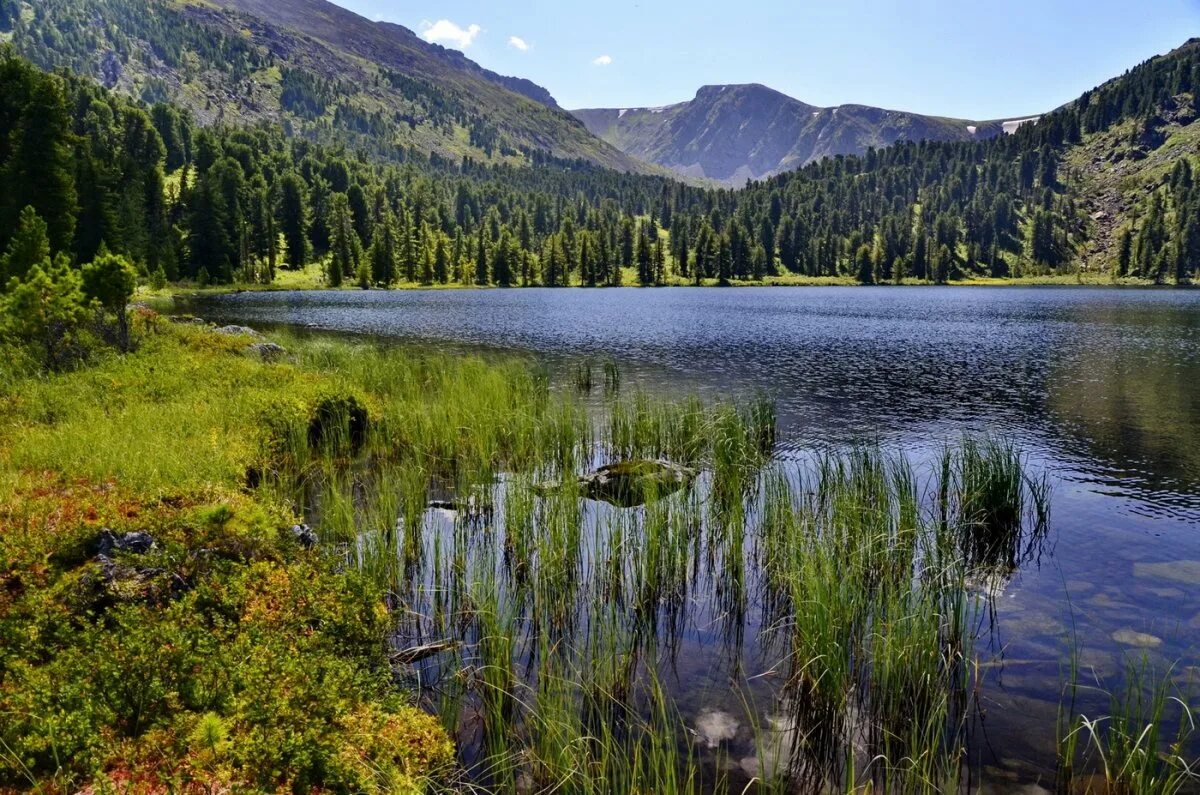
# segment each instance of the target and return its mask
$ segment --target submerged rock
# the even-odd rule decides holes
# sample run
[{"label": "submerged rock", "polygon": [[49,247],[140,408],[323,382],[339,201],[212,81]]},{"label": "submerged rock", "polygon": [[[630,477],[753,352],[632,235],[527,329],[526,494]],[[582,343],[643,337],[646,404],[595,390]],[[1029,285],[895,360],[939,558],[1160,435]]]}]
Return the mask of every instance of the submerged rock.
[{"label": "submerged rock", "polygon": [[1115,642],[1130,647],[1147,649],[1156,648],[1162,645],[1163,641],[1158,637],[1127,628],[1116,631],[1112,633],[1112,638]]},{"label": "submerged rock", "polygon": [[739,727],[738,721],[728,713],[716,710],[705,710],[697,718],[695,731],[700,740],[710,749],[715,748],[724,742],[728,742],[736,737]]},{"label": "submerged rock", "polygon": [[1133,573],[1135,577],[1161,580],[1189,585],[1194,585],[1200,583],[1200,560],[1179,560],[1160,563],[1135,563]]},{"label": "submerged rock", "polygon": [[580,478],[579,482],[584,495],[589,499],[607,502],[622,507],[634,507],[673,494],[691,483],[697,474],[694,470],[666,460],[631,460],[605,466]]},{"label": "submerged rock", "polygon": [[447,639],[404,649],[393,653],[390,657],[394,663],[403,664],[413,664],[456,648],[460,645],[457,640]]},{"label": "submerged rock", "polygon": [[455,515],[460,514],[469,519],[490,519],[494,514],[495,509],[491,502],[479,495],[471,495],[463,499],[438,499],[430,500],[427,504],[427,508]]}]

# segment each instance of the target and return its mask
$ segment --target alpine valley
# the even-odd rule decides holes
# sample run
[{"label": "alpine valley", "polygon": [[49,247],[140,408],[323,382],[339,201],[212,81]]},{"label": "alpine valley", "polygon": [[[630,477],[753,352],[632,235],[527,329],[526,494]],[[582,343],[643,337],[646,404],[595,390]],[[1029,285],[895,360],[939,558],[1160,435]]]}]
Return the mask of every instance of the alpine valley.
[{"label": "alpine valley", "polygon": [[[566,111],[545,88],[429,42],[444,18],[416,33],[321,0],[0,0],[0,794],[355,795],[852,795],[1013,794],[1179,795],[1200,790],[1196,651],[1200,634],[1200,292],[1200,39],[1184,40],[1060,106],[988,122],[855,106],[814,107],[760,85],[714,85],[671,107]],[[575,5],[465,1],[488,20],[552,24]],[[1016,0],[1022,35],[1040,20],[1070,54],[1044,3]],[[813,5],[745,0],[736,13],[775,19]],[[1179,19],[1151,1],[1138,11],[1173,36]],[[603,55],[588,75],[620,79],[622,67]],[[1098,4],[1066,0],[1072,27]]]}]

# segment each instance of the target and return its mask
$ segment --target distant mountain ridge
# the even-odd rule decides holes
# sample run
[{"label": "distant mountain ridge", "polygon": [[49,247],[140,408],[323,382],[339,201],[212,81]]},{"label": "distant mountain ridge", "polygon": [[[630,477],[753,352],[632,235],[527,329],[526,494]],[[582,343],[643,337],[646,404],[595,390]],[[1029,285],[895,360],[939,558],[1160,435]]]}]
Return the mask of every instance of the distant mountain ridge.
[{"label": "distant mountain ridge", "polygon": [[212,0],[215,4],[253,15],[277,25],[290,28],[383,65],[411,69],[428,77],[440,77],[443,68],[449,67],[477,77],[555,109],[560,107],[548,90],[524,78],[501,75],[478,65],[461,52],[427,42],[410,29],[400,24],[371,20],[326,0]]},{"label": "distant mountain ridge", "polygon": [[611,109],[586,109],[572,111],[592,133],[632,156],[673,170],[682,175],[735,185],[789,171],[829,156],[862,154],[870,147],[880,148],[905,140],[963,141],[989,139],[1007,130],[1005,121],[974,121],[930,116],[851,104],[830,108],[814,107],[761,84],[703,86],[692,100],[657,108]]}]

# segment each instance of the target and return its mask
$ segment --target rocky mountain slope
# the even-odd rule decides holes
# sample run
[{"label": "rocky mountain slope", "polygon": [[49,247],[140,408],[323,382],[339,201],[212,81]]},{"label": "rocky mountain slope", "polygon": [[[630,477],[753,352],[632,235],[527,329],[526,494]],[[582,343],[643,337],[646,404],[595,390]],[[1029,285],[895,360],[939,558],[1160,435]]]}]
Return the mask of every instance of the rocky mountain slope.
[{"label": "rocky mountain slope", "polygon": [[45,69],[65,67],[149,102],[171,101],[188,108],[203,123],[264,121],[284,124],[296,135],[355,143],[373,152],[401,160],[413,155],[512,163],[530,163],[539,151],[560,158],[576,158],[623,171],[651,169],[591,135],[574,117],[559,108],[548,91],[526,80],[502,76],[482,68],[459,52],[432,45],[402,26],[371,21],[324,0],[0,0],[8,10],[0,18],[0,37],[11,42],[17,52]]},{"label": "rocky mountain slope", "polygon": [[811,106],[760,84],[704,86],[693,100],[661,108],[576,110],[572,112],[596,135],[633,156],[666,167],[688,177],[709,179],[733,185],[782,173],[829,156],[864,153],[869,147],[881,148],[902,140],[966,141],[992,138],[1005,130],[1004,121],[980,122],[928,116],[857,105],[822,108]]},{"label": "rocky mountain slope", "polygon": [[[1186,162],[1191,170],[1200,173],[1200,117],[1193,96],[1186,94],[1166,100],[1147,117],[1140,120],[1127,120],[1101,133],[1088,137],[1083,143],[1068,150],[1064,157],[1068,179],[1081,197],[1087,225],[1086,243],[1079,252],[1080,268],[1085,271],[1104,271],[1118,269],[1122,235],[1127,234],[1132,238],[1149,215],[1156,196],[1161,196],[1182,162]],[[1183,211],[1169,202],[1166,206],[1178,213]]]}]

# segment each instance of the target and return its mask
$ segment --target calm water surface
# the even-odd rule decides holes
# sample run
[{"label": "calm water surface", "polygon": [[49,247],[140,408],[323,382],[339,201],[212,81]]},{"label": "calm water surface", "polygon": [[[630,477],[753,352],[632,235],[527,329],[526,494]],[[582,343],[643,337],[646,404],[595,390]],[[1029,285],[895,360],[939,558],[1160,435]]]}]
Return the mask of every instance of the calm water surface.
[{"label": "calm water surface", "polygon": [[[1200,585],[1190,573],[1200,558],[1200,293],[1069,288],[756,288],[754,289],[432,291],[244,294],[199,299],[187,308],[211,320],[266,326],[290,325],[394,339],[403,343],[527,351],[563,371],[582,360],[616,359],[627,383],[660,393],[721,395],[766,390],[779,402],[782,456],[876,439],[921,460],[967,430],[1011,435],[1051,477],[1054,487],[1050,546],[1038,565],[1028,565],[1000,596],[975,761],[1001,789],[1008,776],[1045,781],[1070,626],[1078,633],[1086,672],[1114,683],[1126,659],[1145,656],[1162,667],[1175,662],[1182,677],[1195,665],[1200,631]],[[726,704],[729,680],[701,655],[680,666],[686,710]],[[1127,629],[1162,641],[1149,648],[1121,645]]]}]

